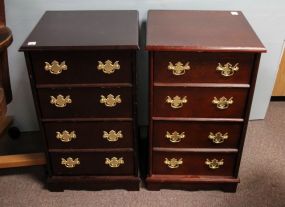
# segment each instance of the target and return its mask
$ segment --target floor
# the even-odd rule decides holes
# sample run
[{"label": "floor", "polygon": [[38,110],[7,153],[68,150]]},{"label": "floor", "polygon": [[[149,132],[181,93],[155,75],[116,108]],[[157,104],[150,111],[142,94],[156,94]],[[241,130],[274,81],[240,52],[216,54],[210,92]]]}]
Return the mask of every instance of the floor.
[{"label": "floor", "polygon": [[191,192],[175,190],[164,190],[152,192],[143,188],[137,192],[130,192],[123,190],[101,191],[96,192],[84,191],[66,191],[58,193],[53,193],[46,190],[43,185],[44,177],[44,172],[43,167],[35,167],[4,170],[0,170],[0,207],[43,207],[74,207],[78,206],[83,207],[94,207],[98,206],[107,207],[112,206],[121,207],[165,207],[169,206],[186,207],[248,207],[285,207],[285,102],[274,102],[271,103],[265,120],[257,121],[251,121],[249,125],[248,132],[241,164],[240,173],[241,182],[239,185],[236,193],[225,193],[217,191],[201,191]]}]

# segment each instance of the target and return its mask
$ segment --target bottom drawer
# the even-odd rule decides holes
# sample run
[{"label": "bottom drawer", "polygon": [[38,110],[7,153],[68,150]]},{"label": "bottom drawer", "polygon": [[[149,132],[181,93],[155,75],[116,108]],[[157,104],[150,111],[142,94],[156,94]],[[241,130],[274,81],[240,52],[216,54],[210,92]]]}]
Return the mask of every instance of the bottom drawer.
[{"label": "bottom drawer", "polygon": [[54,152],[50,153],[51,163],[54,175],[134,175],[134,156],[133,152],[127,151],[129,152]]},{"label": "bottom drawer", "polygon": [[153,152],[152,167],[152,174],[179,175],[207,175],[212,176],[210,175],[217,176],[233,176],[234,168],[236,160],[236,153],[199,152],[159,152],[155,151],[157,152]]}]

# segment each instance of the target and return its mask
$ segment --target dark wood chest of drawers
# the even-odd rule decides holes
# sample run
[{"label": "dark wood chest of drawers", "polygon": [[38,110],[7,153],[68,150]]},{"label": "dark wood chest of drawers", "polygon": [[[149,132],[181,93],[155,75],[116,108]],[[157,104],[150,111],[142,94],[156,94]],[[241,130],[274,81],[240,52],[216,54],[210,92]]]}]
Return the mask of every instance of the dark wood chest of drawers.
[{"label": "dark wood chest of drawers", "polygon": [[146,48],[149,52],[150,68],[150,102],[149,159],[149,171],[147,179],[147,188],[151,190],[157,190],[161,188],[203,189],[220,189],[226,191],[235,191],[239,181],[238,174],[254,89],[258,69],[260,54],[266,50],[241,12],[219,11],[149,11],[147,25],[147,43]]},{"label": "dark wood chest of drawers", "polygon": [[48,187],[52,190],[75,189],[101,189],[124,188],[130,190],[139,190],[139,184],[136,150],[136,106],[135,89],[136,51],[138,47],[138,13],[133,11],[47,11],[19,50],[24,51],[39,121],[42,133],[46,143],[48,166]]}]

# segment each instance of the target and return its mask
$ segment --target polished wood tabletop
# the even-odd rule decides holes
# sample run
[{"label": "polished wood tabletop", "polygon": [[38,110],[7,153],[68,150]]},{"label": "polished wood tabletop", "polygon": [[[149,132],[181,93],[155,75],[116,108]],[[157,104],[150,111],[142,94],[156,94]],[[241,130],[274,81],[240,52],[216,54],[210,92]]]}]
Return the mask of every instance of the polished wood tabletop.
[{"label": "polished wood tabletop", "polygon": [[138,11],[125,11],[121,10],[117,11],[111,11],[103,10],[101,11],[47,11],[43,16],[37,25],[20,48],[21,51],[28,50],[38,50],[49,49],[52,47],[55,49],[73,50],[84,49],[90,50],[97,49],[138,49]]},{"label": "polished wood tabletop", "polygon": [[147,33],[147,39],[146,48],[147,50],[196,51],[206,51],[213,52],[217,51],[256,52],[266,52],[265,48],[258,38],[241,11],[205,11],[157,10],[152,10],[148,12]]}]

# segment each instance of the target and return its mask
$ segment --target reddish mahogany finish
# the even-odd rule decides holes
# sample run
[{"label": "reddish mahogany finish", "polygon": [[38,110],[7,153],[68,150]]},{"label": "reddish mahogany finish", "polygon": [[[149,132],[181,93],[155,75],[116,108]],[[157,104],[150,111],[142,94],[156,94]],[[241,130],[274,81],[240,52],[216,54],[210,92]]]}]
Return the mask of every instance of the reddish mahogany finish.
[{"label": "reddish mahogany finish", "polygon": [[[154,53],[154,82],[171,83],[244,83],[248,84],[250,81],[254,58],[254,54],[242,53],[206,53],[184,52],[161,52],[157,53]],[[223,65],[227,63],[234,65],[238,63],[239,70],[233,76],[225,77],[221,75],[221,72],[216,70],[219,62]],[[186,71],[185,75],[177,76],[173,75],[172,71],[167,69],[170,61],[173,65],[178,62],[185,64],[189,61],[190,70]]]},{"label": "reddish mahogany finish", "polygon": [[[153,152],[153,164],[152,168],[153,170],[153,174],[164,175],[194,175],[227,176],[232,176],[234,169],[235,162],[236,158],[236,153],[211,153],[189,152]],[[178,159],[178,160],[182,158],[183,163],[177,168],[172,169],[167,166],[164,162],[166,158],[170,159],[174,158]],[[217,169],[210,169],[205,163],[206,159],[213,160],[211,159],[223,160],[224,164]]]},{"label": "reddish mahogany finish", "polygon": [[[237,122],[213,122],[207,121],[203,122],[187,121],[153,121],[153,147],[184,148],[238,148],[238,145],[241,134],[243,123]],[[214,134],[220,131],[223,135],[226,133],[228,134],[228,138],[224,140],[224,142],[216,144],[209,138],[210,131]],[[172,133],[176,131],[181,134],[184,131],[185,137],[179,142],[174,143],[165,137],[167,132]]]},{"label": "reddish mahogany finish", "polygon": [[[158,190],[162,188],[186,189],[193,190],[205,189],[209,190],[218,189],[234,193],[239,182],[238,173],[254,89],[258,68],[260,53],[266,51],[264,47],[241,12],[221,11],[150,11],[148,15],[147,32],[147,43],[146,47],[150,52],[149,56],[150,62],[150,119],[149,142],[149,173],[146,180],[148,190]],[[238,64],[239,69],[232,76],[224,77],[217,68],[219,62],[223,66],[227,63],[234,65]],[[174,65],[180,61],[184,66],[188,61],[191,68],[181,75],[174,75],[168,67],[170,62]],[[177,95],[181,97],[187,96],[187,102],[180,108],[173,108],[166,101],[167,95],[173,99]],[[228,99],[233,97],[233,103],[226,109],[218,109],[216,105],[212,103],[214,97],[220,98],[224,96]],[[228,138],[223,143],[215,144],[209,138],[209,132],[227,134]],[[223,160],[224,164],[218,169],[212,170],[205,164],[206,158],[211,159]],[[174,143],[165,137],[167,132],[171,133],[176,132],[180,133],[184,132],[185,136],[180,142]],[[183,163],[176,168],[169,168],[164,162],[166,158],[182,159]]]},{"label": "reddish mahogany finish", "polygon": [[[248,89],[238,88],[213,88],[177,87],[154,87],[154,94],[155,94],[153,98],[154,102],[153,108],[154,108],[153,116],[158,117],[195,117],[218,118],[240,118],[244,116],[245,105],[248,93]],[[172,108],[170,103],[166,103],[167,95],[173,99],[177,95],[183,98],[185,95],[187,98],[187,103],[184,103],[181,108]],[[218,99],[224,96],[228,99],[233,98],[233,104],[229,105],[228,109],[218,109],[216,104],[211,103],[215,97]]]},{"label": "reddish mahogany finish", "polygon": [[[88,189],[93,190],[121,188],[132,190],[139,190],[136,144],[136,116],[135,81],[136,51],[138,47],[138,13],[134,11],[47,11],[19,50],[24,51],[29,73],[33,94],[41,129],[46,145],[46,154],[48,162],[48,188],[53,191],[60,191],[66,189]],[[107,74],[97,68],[99,60],[103,63],[108,60],[120,63],[120,69],[111,74]],[[54,60],[60,63],[64,61],[67,66],[67,70],[63,70],[60,74],[52,74],[44,68],[47,61],[50,65]],[[108,132],[112,130],[121,131],[124,136],[116,142],[109,142],[102,138],[103,130]],[[100,103],[101,95],[106,97],[110,94],[116,96],[120,95],[121,102],[113,107],[107,107],[104,103]],[[71,102],[64,107],[58,107],[50,103],[52,95],[57,99],[57,95],[70,96]],[[68,142],[63,142],[56,138],[56,132],[61,132],[65,130],[76,132],[76,138]],[[111,168],[105,164],[105,158],[113,158],[111,157],[123,158],[125,163],[116,168]],[[61,157],[66,159],[70,157],[80,159],[80,164],[72,168],[68,168],[61,164]]]},{"label": "reddish mahogany finish", "polygon": [[153,10],[148,12],[147,36],[146,49],[152,51],[160,51],[164,50],[169,51],[173,51],[216,52],[254,52],[258,53],[267,51],[266,50],[263,45],[244,16],[241,11],[221,11],[197,11],[181,10],[177,11],[173,10]]}]

